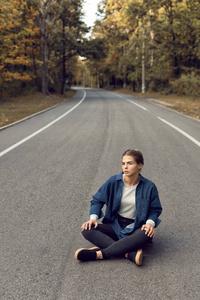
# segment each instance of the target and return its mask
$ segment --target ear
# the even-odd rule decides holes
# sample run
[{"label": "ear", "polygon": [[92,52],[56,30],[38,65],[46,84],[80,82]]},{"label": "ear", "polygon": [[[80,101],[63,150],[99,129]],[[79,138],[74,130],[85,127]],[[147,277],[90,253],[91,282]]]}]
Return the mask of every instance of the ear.
[{"label": "ear", "polygon": [[141,163],[137,166],[139,166],[139,170],[141,170],[143,166],[143,164]]}]

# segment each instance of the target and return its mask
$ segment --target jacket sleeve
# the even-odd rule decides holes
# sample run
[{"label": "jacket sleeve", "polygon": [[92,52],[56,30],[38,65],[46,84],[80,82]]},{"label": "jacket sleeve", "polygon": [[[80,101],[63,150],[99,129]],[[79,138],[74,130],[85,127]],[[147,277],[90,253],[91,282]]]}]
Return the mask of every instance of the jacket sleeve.
[{"label": "jacket sleeve", "polygon": [[97,193],[93,196],[93,200],[91,202],[90,211],[90,215],[95,214],[99,217],[97,218],[102,218],[104,215],[102,211],[103,206],[107,203],[107,193],[109,182],[109,180],[107,180],[100,188]]},{"label": "jacket sleeve", "polygon": [[155,227],[157,227],[161,221],[158,217],[159,217],[162,211],[162,207],[160,201],[158,193],[158,191],[155,185],[154,185],[151,191],[151,196],[149,206],[147,219],[153,220],[155,223]]}]

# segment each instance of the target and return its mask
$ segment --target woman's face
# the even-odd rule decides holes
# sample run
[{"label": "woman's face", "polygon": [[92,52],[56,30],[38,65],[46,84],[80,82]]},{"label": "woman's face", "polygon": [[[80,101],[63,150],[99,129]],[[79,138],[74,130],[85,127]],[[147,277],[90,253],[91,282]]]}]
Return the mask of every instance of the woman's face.
[{"label": "woman's face", "polygon": [[132,176],[139,175],[139,173],[143,165],[144,164],[137,164],[134,157],[127,155],[126,155],[122,157],[122,170],[125,175],[126,176],[130,177]]}]

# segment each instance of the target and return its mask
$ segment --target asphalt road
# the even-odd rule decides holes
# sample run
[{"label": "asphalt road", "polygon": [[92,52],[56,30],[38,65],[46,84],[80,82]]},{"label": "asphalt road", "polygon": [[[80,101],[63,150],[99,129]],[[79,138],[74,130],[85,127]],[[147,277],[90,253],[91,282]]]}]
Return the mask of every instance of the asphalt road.
[{"label": "asphalt road", "polygon": [[[199,248],[200,196],[199,188],[200,168],[200,122],[173,111],[139,99],[102,90],[89,89],[84,91],[79,89],[75,96],[66,102],[43,113],[0,131],[0,199],[1,203],[0,216],[0,300],[70,300],[74,299],[105,300],[125,299],[130,300],[166,299],[178,300],[199,299],[200,291],[200,253]],[[80,263],[74,259],[74,253],[78,248],[90,246],[83,238],[80,231],[81,224],[88,219],[90,200],[101,184],[112,175],[121,172],[121,154],[128,148],[138,148],[144,153],[145,163],[142,174],[156,183],[163,207],[162,222],[157,229],[157,235],[153,244],[145,249],[144,265],[140,268],[125,259]]]}]

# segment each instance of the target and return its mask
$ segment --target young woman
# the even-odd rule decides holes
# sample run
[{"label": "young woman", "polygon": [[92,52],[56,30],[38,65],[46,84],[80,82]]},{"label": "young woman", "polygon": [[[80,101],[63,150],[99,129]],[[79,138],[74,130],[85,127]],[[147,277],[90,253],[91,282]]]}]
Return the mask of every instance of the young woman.
[{"label": "young woman", "polygon": [[[78,249],[75,253],[75,258],[80,261],[92,261],[101,259],[105,259],[121,257],[125,257],[139,266],[142,265],[143,257],[143,247],[152,240],[155,235],[155,228],[160,224],[160,219],[158,218],[162,211],[162,209],[157,189],[154,183],[142,176],[140,172],[144,164],[143,156],[140,151],[129,149],[124,152],[122,156],[122,173],[113,176],[105,182],[94,196],[91,202],[90,213],[90,219],[81,226],[83,237],[96,246],[88,249],[84,248]],[[105,216],[102,214],[102,209],[105,204],[106,206]],[[98,224],[97,220],[103,217],[102,224]]]}]

